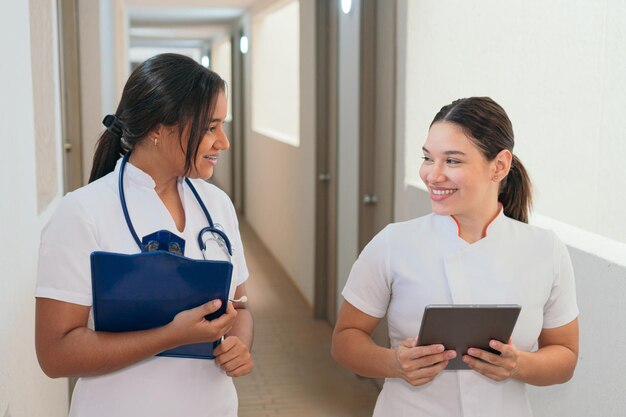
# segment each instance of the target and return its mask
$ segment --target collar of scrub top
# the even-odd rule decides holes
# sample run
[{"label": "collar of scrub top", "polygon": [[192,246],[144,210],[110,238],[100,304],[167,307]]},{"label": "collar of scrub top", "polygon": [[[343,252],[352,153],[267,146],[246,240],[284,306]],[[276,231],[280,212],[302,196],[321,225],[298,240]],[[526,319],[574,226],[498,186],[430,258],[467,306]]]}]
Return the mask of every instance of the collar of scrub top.
[{"label": "collar of scrub top", "polygon": [[[121,163],[119,171],[119,187],[120,201],[125,219],[130,232],[133,238],[142,252],[154,250],[164,250],[181,255],[184,251],[184,240],[169,231],[163,230],[154,233],[143,238],[148,241],[148,245],[143,245],[136,232],[133,226],[129,215],[124,192],[123,181],[125,167],[131,153],[130,149],[124,156]],[[202,228],[198,234],[198,244],[202,252],[203,258],[207,261],[206,252],[206,245],[209,240],[215,240],[218,245],[224,249],[230,260],[232,256],[232,246],[225,232],[217,228],[213,222],[209,212],[188,177],[184,179],[199,204],[208,221],[209,226]],[[210,237],[205,240],[204,235],[210,232]]]}]

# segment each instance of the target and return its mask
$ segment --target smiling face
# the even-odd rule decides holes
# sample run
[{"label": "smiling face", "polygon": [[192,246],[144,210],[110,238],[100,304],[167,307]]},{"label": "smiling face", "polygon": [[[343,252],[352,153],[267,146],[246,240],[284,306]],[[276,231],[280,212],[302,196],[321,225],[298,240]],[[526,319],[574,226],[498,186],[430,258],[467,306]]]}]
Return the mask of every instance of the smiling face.
[{"label": "smiling face", "polygon": [[[168,161],[161,167],[169,166],[173,168],[177,176],[186,176],[193,178],[209,179],[212,175],[221,151],[226,150],[230,147],[229,141],[224,131],[224,124],[227,113],[227,100],[224,93],[220,93],[216,100],[215,107],[212,117],[207,121],[205,133],[199,145],[197,155],[189,173],[184,173],[185,157],[187,150],[187,140],[180,140],[178,126],[162,127],[165,136],[163,141],[159,140],[159,146],[163,143],[163,149],[161,153]],[[188,136],[189,127],[183,133],[183,138]]]},{"label": "smiling face", "polygon": [[499,157],[491,161],[487,161],[481,151],[466,135],[459,125],[445,121],[434,123],[430,129],[425,143],[423,147],[424,161],[420,169],[420,177],[427,187],[430,195],[433,212],[440,215],[452,215],[456,217],[471,220],[478,220],[490,215],[497,207],[498,190],[500,178]]}]

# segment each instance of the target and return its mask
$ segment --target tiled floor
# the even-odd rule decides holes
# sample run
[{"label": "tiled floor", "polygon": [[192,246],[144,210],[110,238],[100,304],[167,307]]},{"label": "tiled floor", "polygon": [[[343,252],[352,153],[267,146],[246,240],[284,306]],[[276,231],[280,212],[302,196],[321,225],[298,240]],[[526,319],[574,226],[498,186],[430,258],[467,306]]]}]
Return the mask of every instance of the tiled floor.
[{"label": "tiled floor", "polygon": [[255,368],[250,375],[235,380],[239,397],[239,417],[370,417],[379,391],[370,380],[359,378],[337,365],[330,356],[331,328],[326,322],[313,320],[310,308],[286,275],[249,227],[242,220],[241,229],[251,278],[246,283],[255,325],[255,339],[253,349]]}]

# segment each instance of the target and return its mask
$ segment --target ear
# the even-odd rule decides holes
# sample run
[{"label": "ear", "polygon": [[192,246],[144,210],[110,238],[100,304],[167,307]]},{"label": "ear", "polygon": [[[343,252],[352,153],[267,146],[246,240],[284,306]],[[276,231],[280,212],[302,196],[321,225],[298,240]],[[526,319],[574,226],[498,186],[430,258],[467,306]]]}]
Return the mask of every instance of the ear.
[{"label": "ear", "polygon": [[492,162],[492,178],[494,182],[499,182],[505,178],[508,174],[510,170],[512,161],[512,153],[506,149],[499,152]]}]

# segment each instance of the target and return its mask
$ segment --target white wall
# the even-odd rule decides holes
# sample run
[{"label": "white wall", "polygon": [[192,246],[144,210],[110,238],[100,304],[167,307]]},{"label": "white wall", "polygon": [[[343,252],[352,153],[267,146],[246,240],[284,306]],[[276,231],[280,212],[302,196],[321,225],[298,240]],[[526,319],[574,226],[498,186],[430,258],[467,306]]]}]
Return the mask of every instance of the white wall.
[{"label": "white wall", "polygon": [[[539,388],[531,388],[531,400],[536,417],[556,417],[623,416],[626,409],[626,363],[622,360],[626,343],[626,308],[622,298],[626,292],[626,266],[569,246],[576,277],[578,301],[580,310],[580,358],[574,378],[568,384]],[[427,193],[405,181],[405,173],[410,171],[406,164],[419,164],[417,152],[407,149],[407,137],[419,144],[425,139],[427,126],[419,131],[408,118],[429,120],[446,101],[423,109],[424,114],[405,113],[405,109],[415,105],[420,98],[406,83],[406,71],[424,71],[421,88],[440,87],[450,98],[481,93],[466,91],[457,93],[451,89],[457,82],[453,80],[449,83],[434,82],[439,70],[444,74],[450,69],[442,68],[428,70],[428,62],[416,62],[414,67],[405,66],[407,48],[416,47],[414,42],[425,42],[412,39],[409,45],[406,41],[406,6],[411,0],[399,1],[398,20],[398,61],[396,163],[396,182],[395,220],[400,221],[430,213],[430,201]],[[471,67],[474,60],[464,56],[453,55],[460,67]],[[579,186],[575,198],[583,198],[582,204],[588,204],[587,189]],[[589,169],[582,169],[584,162],[578,160],[572,164],[580,171],[594,175],[596,171]],[[493,16],[494,8],[462,12]],[[554,181],[567,181],[577,178],[561,172]],[[594,153],[594,142],[588,140],[585,150],[588,155]],[[526,97],[528,106],[543,105]],[[595,117],[592,108],[589,114],[583,112],[578,117]],[[428,36],[427,42],[436,42],[440,37]],[[613,2],[603,2],[598,7],[605,11],[608,4]],[[608,213],[600,212],[598,216],[612,218]],[[608,21],[614,21],[615,16],[605,16]],[[542,76],[540,70],[530,76]],[[522,87],[516,84],[522,94],[526,94]],[[592,20],[597,12],[590,10]],[[616,39],[606,40],[612,46]],[[445,42],[454,38],[443,36]],[[526,34],[525,30],[519,35],[522,39]],[[581,70],[576,68],[569,68],[570,72]],[[569,196],[559,196],[564,202]],[[498,26],[504,23],[496,19]],[[487,29],[474,27],[478,31]],[[612,25],[613,32],[618,29]]]},{"label": "white wall", "polygon": [[[343,298],[341,294],[352,266],[358,255],[359,171],[359,117],[360,57],[360,14],[361,0],[355,0],[352,5],[352,9],[348,15],[338,11],[339,22],[338,41],[338,95],[337,172],[338,179],[337,190],[337,312],[343,302]],[[339,1],[335,7],[339,7]]]},{"label": "white wall", "polygon": [[626,151],[626,119],[622,116],[626,103],[626,84],[624,73],[626,66],[626,3],[622,0],[587,1],[575,0],[504,2],[497,0],[462,1],[415,0],[407,2],[411,42],[407,49],[407,112],[413,117],[407,118],[405,127],[409,138],[406,156],[407,178],[416,180],[421,146],[430,122],[439,108],[457,98],[479,95],[490,95],[506,109],[511,118],[516,135],[515,152],[524,163],[535,181],[535,212],[626,244],[626,222],[616,222],[626,209],[626,193],[615,191],[626,189],[626,166],[621,160]]},{"label": "white wall", "polygon": [[[245,216],[251,225],[281,264],[309,303],[313,304],[314,284],[315,171],[315,92],[314,73],[315,63],[314,30],[315,0],[300,0],[300,79],[309,81],[300,84],[300,147],[295,147],[254,132],[250,126],[251,114],[254,110],[249,102],[246,117],[245,172]],[[246,78],[250,80],[249,54],[247,54]],[[249,83],[245,90],[248,98],[251,90]],[[253,15],[263,10],[252,10]],[[273,100],[272,96],[268,96],[266,100]],[[280,85],[274,87],[279,90]]]},{"label": "white wall", "polygon": [[[0,60],[0,141],[5,152],[0,152],[0,191],[5,198],[0,199],[0,232],[3,237],[0,253],[0,264],[3,270],[0,286],[1,297],[0,310],[0,415],[23,416],[67,416],[68,394],[67,379],[50,380],[41,371],[36,359],[34,347],[34,293],[39,235],[41,227],[47,218],[50,207],[38,215],[35,156],[34,109],[33,101],[40,97],[33,97],[29,11],[29,2],[15,1],[11,2],[0,2],[0,25],[7,36],[0,37],[0,47],[6,59]],[[41,6],[41,1],[33,6]],[[8,406],[8,415],[4,413]]]}]

